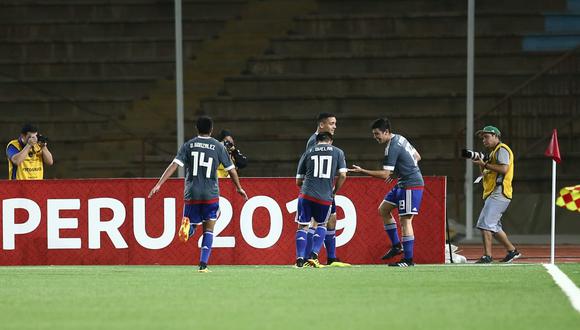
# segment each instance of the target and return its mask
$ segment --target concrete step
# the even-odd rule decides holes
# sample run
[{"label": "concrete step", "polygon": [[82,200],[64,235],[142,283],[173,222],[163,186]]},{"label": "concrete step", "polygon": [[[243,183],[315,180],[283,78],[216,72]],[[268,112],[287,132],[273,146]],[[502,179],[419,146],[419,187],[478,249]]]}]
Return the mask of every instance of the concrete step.
[{"label": "concrete step", "polygon": [[52,96],[72,98],[81,97],[124,97],[139,98],[147,96],[147,91],[153,87],[156,83],[156,77],[125,77],[121,78],[93,79],[76,79],[72,78],[60,79],[23,79],[16,81],[9,79],[0,79],[0,97],[6,97],[17,95],[20,97],[31,96],[36,98],[42,96]]},{"label": "concrete step", "polygon": [[[372,35],[368,36],[338,36],[334,37],[314,36],[290,36],[272,40],[270,52],[277,55],[304,56],[312,54],[344,54],[363,55],[382,54],[396,52],[402,52],[432,54],[448,53],[450,51],[464,51],[467,46],[467,38],[463,35],[426,35],[413,37]],[[518,51],[522,49],[522,42],[523,36],[512,34],[478,36],[475,42],[479,52],[490,52],[500,49],[504,51]]]},{"label": "concrete step", "polygon": [[[437,1],[425,0],[391,0],[387,1],[373,0],[319,0],[319,12],[329,14],[367,14],[388,13],[392,14],[420,12],[455,11],[463,11],[467,10],[467,1],[459,0],[441,0]],[[508,1],[496,0],[475,1],[475,6],[476,12],[488,10],[505,10],[525,12],[550,11],[557,11],[566,9],[566,0],[556,0],[552,1],[536,0],[512,0]]]},{"label": "concrete step", "polygon": [[98,117],[109,116],[120,118],[125,111],[131,107],[132,102],[132,98],[75,98],[68,99],[60,97],[42,97],[34,98],[24,97],[20,98],[16,97],[0,97],[0,111],[11,111],[10,118],[24,122],[33,118],[41,120],[64,117],[64,118],[92,116]]},{"label": "concrete step", "polygon": [[[174,14],[174,1],[117,1],[113,2],[105,1],[89,1],[85,2],[71,1],[40,2],[36,1],[27,2],[19,1],[4,2],[0,3],[0,20],[7,22],[17,22],[24,17],[30,20],[41,20],[74,18],[86,20],[111,19],[130,19],[136,17],[155,17],[172,18]],[[228,1],[204,1],[182,1],[183,18],[228,18],[237,16],[247,1],[232,0]]]},{"label": "concrete step", "polygon": [[[292,32],[299,35],[316,36],[330,36],[392,34],[397,34],[403,36],[410,36],[423,35],[427,30],[431,33],[446,34],[454,33],[467,30],[467,21],[465,12],[442,12],[440,13],[425,13],[402,15],[391,14],[383,15],[379,14],[365,15],[318,15],[304,16],[296,18],[296,24]],[[543,32],[545,17],[539,13],[507,13],[499,11],[478,13],[476,28],[477,33],[499,33],[507,31],[514,33],[534,33]]]},{"label": "concrete step", "polygon": [[[247,96],[251,97],[266,96],[288,96],[292,97],[303,96],[351,95],[386,96],[414,96],[459,92],[465,90],[466,78],[463,74],[415,75],[367,74],[369,75],[332,76],[285,76],[265,77],[251,76],[226,78],[225,83],[225,94],[233,96]],[[530,77],[530,75],[502,74],[480,74],[475,77],[476,91],[483,93],[500,93],[513,89]],[[568,82],[568,75],[550,77],[549,82],[554,83]]]},{"label": "concrete step", "polygon": [[[115,60],[127,61],[134,58],[169,58],[174,57],[175,41],[171,38],[101,38],[81,40],[21,40],[5,41],[0,49],[0,60],[6,61],[17,60],[21,62],[36,61],[55,61],[62,62],[66,61]],[[191,58],[200,48],[203,42],[203,38],[186,38],[183,43],[184,57]]]},{"label": "concrete step", "polygon": [[14,60],[0,60],[0,73],[6,76],[15,77],[25,79],[39,79],[43,78],[48,79],[53,77],[72,78],[82,78],[86,79],[93,78],[101,78],[103,79],[128,76],[142,77],[172,78],[175,72],[175,59],[168,57],[160,58],[137,58],[122,60],[102,60],[98,59],[80,60],[68,61],[70,60],[51,60],[47,61],[43,60],[26,61]]},{"label": "concrete step", "polygon": [[[106,36],[121,37],[145,37],[166,38],[174,36],[174,21],[169,19],[134,18],[121,20],[97,20],[87,21],[75,19],[44,21],[27,21],[23,20],[13,23],[0,22],[0,40],[43,39],[52,38],[61,39],[65,36],[70,39],[89,38],[102,38]],[[183,19],[183,35],[187,37],[195,37],[210,38],[218,34],[225,24],[225,19],[212,18],[214,19]]]},{"label": "concrete step", "polygon": [[[241,122],[272,118],[292,119],[301,118],[314,118],[318,112],[329,112],[345,118],[372,115],[391,115],[399,113],[404,109],[404,113],[410,115],[420,115],[428,117],[430,113],[443,110],[449,114],[465,114],[465,93],[442,93],[422,96],[416,95],[409,97],[394,97],[355,95],[329,96],[296,97],[216,97],[204,99],[201,104],[202,113],[210,114],[217,122],[221,120],[234,119]],[[574,99],[560,97],[556,94],[540,93],[531,94],[514,96],[511,102],[512,109],[520,113],[533,116],[550,108],[550,113],[559,114],[566,114]],[[476,114],[490,110],[505,94],[475,93],[475,106]],[[579,97],[579,94],[572,94],[571,97]]]},{"label": "concrete step", "polygon": [[[297,74],[311,75],[332,73],[349,74],[384,73],[412,73],[437,74],[453,72],[458,74],[466,71],[466,53],[429,54],[419,54],[415,53],[401,54],[393,54],[358,56],[342,54],[338,55],[281,56],[263,56],[249,60],[247,71],[252,74],[262,75]],[[494,72],[535,73],[541,71],[545,66],[559,58],[560,53],[545,52],[539,53],[515,52],[499,52],[493,53],[476,53],[475,64],[476,73]]]}]

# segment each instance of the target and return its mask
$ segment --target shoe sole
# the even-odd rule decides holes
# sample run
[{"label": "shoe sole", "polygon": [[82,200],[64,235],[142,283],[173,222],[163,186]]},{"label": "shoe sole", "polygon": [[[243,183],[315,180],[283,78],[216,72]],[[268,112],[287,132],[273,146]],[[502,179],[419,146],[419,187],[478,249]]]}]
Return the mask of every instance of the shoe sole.
[{"label": "shoe sole", "polygon": [[179,236],[179,240],[184,243],[188,241],[189,236],[189,232],[190,226],[189,218],[185,217],[184,217],[181,224],[178,236]]},{"label": "shoe sole", "polygon": [[212,271],[206,268],[207,269],[202,269],[198,270],[198,273],[211,273]]}]

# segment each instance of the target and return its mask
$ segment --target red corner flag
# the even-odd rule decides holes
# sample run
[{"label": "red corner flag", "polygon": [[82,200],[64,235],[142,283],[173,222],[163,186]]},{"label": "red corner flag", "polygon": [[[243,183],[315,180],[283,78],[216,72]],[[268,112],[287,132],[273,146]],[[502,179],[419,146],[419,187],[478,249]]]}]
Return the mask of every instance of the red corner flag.
[{"label": "red corner flag", "polygon": [[561,162],[561,158],[560,154],[558,141],[557,134],[557,129],[553,129],[553,134],[552,132],[551,140],[544,154],[546,156],[551,158],[559,164]]}]

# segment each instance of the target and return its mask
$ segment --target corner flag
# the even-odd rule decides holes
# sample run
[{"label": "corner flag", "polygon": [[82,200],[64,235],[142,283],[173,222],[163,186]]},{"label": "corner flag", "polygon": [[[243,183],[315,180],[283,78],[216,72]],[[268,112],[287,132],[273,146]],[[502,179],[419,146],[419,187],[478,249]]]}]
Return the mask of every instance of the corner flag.
[{"label": "corner flag", "polygon": [[580,212],[580,185],[570,187],[566,187],[560,190],[559,195],[556,201],[556,205],[567,209],[571,211],[575,211]]},{"label": "corner flag", "polygon": [[552,158],[555,162],[559,164],[561,162],[561,158],[559,148],[557,133],[557,129],[553,129],[553,131],[550,142],[544,154],[548,157]]},{"label": "corner flag", "polygon": [[557,129],[553,129],[553,130],[550,142],[544,154],[548,157],[552,158],[552,182],[551,215],[551,252],[550,263],[554,265],[555,259],[555,205],[554,201],[556,198],[556,164],[561,162],[561,158],[559,148],[557,136]]}]

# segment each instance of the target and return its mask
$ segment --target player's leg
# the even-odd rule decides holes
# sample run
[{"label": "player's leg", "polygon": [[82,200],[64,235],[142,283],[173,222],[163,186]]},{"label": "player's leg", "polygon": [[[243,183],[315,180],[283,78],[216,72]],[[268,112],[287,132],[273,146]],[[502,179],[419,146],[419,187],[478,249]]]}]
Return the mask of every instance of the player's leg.
[{"label": "player's leg", "polygon": [[324,242],[326,235],[326,225],[330,216],[331,212],[331,205],[324,205],[314,202],[310,202],[311,204],[312,216],[317,223],[318,224],[316,230],[315,234],[313,237],[313,245],[312,252],[308,261],[310,265],[316,268],[322,267],[318,259],[318,256]]},{"label": "player's leg", "polygon": [[309,206],[308,201],[302,198],[298,198],[298,207],[296,215],[295,221],[298,225],[298,227],[295,238],[296,242],[296,267],[300,268],[303,267],[307,259],[306,250],[307,246],[308,234],[309,225],[311,221],[311,210]]},{"label": "player's leg", "polygon": [[402,235],[403,257],[398,263],[388,264],[392,266],[406,267],[414,265],[413,259],[414,257],[414,245],[415,239],[413,227],[413,219],[419,212],[422,199],[423,189],[422,187],[401,189],[400,198],[398,205],[398,209],[401,225]]},{"label": "player's leg", "polygon": [[403,248],[399,238],[397,227],[395,220],[392,215],[392,211],[398,204],[398,199],[397,195],[399,189],[395,186],[385,197],[381,203],[378,210],[383,222],[385,231],[391,243],[391,248],[383,255],[382,260],[389,259],[402,253],[403,252]]},{"label": "player's leg", "polygon": [[197,219],[198,209],[198,205],[193,205],[185,204],[184,207],[184,212],[180,228],[178,233],[178,237],[180,241],[185,242],[192,236],[195,230],[196,225],[191,222],[199,223],[200,219]]},{"label": "player's leg", "polygon": [[307,229],[307,235],[305,252],[305,256],[309,257],[312,251],[313,238],[316,231],[317,223],[313,220],[311,220],[311,221],[308,228]]},{"label": "player's leg", "polygon": [[218,217],[219,211],[219,202],[209,204],[202,204],[201,209],[201,216],[203,220],[203,234],[201,248],[199,268],[199,272],[208,272],[207,267],[213,244],[214,233],[213,233],[216,221]]}]

